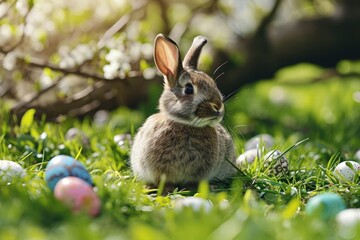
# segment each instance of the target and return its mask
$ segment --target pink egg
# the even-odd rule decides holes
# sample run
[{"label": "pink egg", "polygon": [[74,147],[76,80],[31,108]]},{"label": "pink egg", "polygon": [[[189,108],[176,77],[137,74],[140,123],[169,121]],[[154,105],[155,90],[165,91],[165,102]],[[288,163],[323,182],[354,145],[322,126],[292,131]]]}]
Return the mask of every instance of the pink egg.
[{"label": "pink egg", "polygon": [[83,180],[79,178],[69,176],[71,177],[66,177],[59,180],[54,189],[55,198],[67,205],[71,208],[74,213],[83,212],[87,212],[90,216],[94,216],[99,215],[101,206],[100,200],[89,184]]}]

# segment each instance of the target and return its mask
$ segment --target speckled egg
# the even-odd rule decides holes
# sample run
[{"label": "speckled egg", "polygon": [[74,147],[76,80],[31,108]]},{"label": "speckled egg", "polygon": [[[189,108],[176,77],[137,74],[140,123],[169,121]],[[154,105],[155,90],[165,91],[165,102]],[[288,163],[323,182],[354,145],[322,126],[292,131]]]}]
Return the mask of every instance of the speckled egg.
[{"label": "speckled egg", "polygon": [[271,148],[274,144],[274,139],[271,135],[267,134],[260,134],[253,137],[247,141],[244,148],[245,148],[245,150],[255,149],[260,147],[263,146],[266,148]]},{"label": "speckled egg", "polygon": [[175,200],[174,206],[174,209],[178,211],[182,210],[186,208],[190,208],[194,211],[199,212],[197,211],[202,211],[209,212],[213,207],[213,206],[210,201],[206,200],[202,198],[196,197],[186,197]]},{"label": "speckled egg", "polygon": [[257,157],[259,158],[261,155],[261,153],[259,149],[250,149],[241,154],[236,160],[236,165],[241,168],[243,168],[250,165],[254,162]]},{"label": "speckled egg", "polygon": [[357,171],[358,172],[360,169],[360,164],[356,162],[352,161],[346,161],[339,163],[334,170],[334,175],[342,182],[350,181],[354,181],[354,179]]},{"label": "speckled egg", "polygon": [[12,179],[17,178],[21,178],[25,176],[25,172],[23,168],[17,163],[9,160],[0,160],[0,180],[3,181],[12,181]]},{"label": "speckled egg", "polygon": [[354,159],[359,162],[360,162],[360,150],[357,150],[354,156]]},{"label": "speckled egg", "polygon": [[54,191],[55,186],[59,180],[63,178],[68,176],[72,176],[77,177],[82,179],[91,185],[94,185],[90,175],[86,169],[83,164],[73,158],[74,157],[63,155],[58,155],[51,159],[48,164],[45,171],[45,175],[46,175],[45,179],[50,189]]},{"label": "speckled egg", "polygon": [[344,200],[338,195],[334,193],[323,193],[315,196],[310,199],[307,203],[305,209],[306,214],[314,216],[318,216],[324,220],[328,220],[334,218],[338,213],[346,208]]},{"label": "speckled egg", "polygon": [[360,209],[356,209],[352,208],[353,209],[347,209],[340,212],[336,215],[337,231],[338,229],[339,234],[342,238],[343,239],[353,239],[354,236],[356,236],[357,229],[360,224]]},{"label": "speckled egg", "polygon": [[280,175],[286,173],[288,170],[288,162],[287,158],[283,155],[282,156],[282,152],[278,150],[274,150],[269,152],[264,156],[264,167],[267,168],[269,167],[270,169],[270,173],[274,174],[275,175]]},{"label": "speckled egg", "polygon": [[100,200],[89,184],[83,180],[79,178],[75,177],[65,177],[60,180],[56,185],[54,191],[55,198],[67,205],[71,208],[74,213],[85,212],[91,216],[97,216],[100,212],[101,204]]}]

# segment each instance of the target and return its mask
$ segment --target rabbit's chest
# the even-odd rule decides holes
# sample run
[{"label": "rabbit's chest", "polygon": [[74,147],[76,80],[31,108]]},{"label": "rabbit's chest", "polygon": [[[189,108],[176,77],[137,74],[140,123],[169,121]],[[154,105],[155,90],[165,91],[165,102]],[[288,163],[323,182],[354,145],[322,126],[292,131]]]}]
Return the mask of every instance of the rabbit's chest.
[{"label": "rabbit's chest", "polygon": [[159,130],[154,132],[153,140],[149,147],[152,156],[148,159],[153,159],[164,172],[169,171],[172,169],[186,175],[199,174],[203,171],[207,172],[214,163],[218,161],[219,155],[218,139],[216,129],[210,127],[200,128],[191,127],[180,124],[169,124]]},{"label": "rabbit's chest", "polygon": [[221,157],[221,152],[218,133],[216,128],[209,127],[199,128],[189,126],[178,123],[166,121],[168,120],[153,122],[151,118],[157,118],[161,120],[161,115],[154,115],[148,120],[135,138],[132,150],[132,167],[139,177],[150,182],[158,182],[162,175],[166,175],[167,181],[175,183],[184,182],[196,182],[202,179],[209,179],[213,171],[217,167]]}]

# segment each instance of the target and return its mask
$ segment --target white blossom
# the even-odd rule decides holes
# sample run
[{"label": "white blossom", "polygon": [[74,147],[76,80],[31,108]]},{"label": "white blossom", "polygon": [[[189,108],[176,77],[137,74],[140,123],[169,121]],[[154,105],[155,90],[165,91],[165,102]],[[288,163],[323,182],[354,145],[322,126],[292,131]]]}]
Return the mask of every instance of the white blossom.
[{"label": "white blossom", "polygon": [[80,44],[75,48],[76,52],[76,53],[80,54],[87,60],[89,60],[93,58],[94,52],[94,51],[89,45],[85,44]]},{"label": "white blossom", "polygon": [[85,60],[86,62],[86,57],[81,53],[79,52],[73,51],[71,55],[74,60],[76,64],[77,65],[81,65]]},{"label": "white blossom", "polygon": [[25,16],[29,11],[29,7],[28,0],[17,0],[15,6],[17,10],[20,14],[20,15]]},{"label": "white blossom", "polygon": [[129,55],[132,60],[136,61],[140,59],[141,57],[142,50],[141,48],[141,44],[137,42],[134,42],[129,48]]},{"label": "white blossom", "polygon": [[9,4],[7,2],[4,2],[0,3],[0,18],[2,17],[6,14],[9,9]]},{"label": "white blossom", "polygon": [[131,71],[131,66],[128,62],[124,62],[121,66],[121,70],[122,70],[126,73],[130,71]]},{"label": "white blossom", "polygon": [[104,76],[107,79],[112,79],[118,76],[119,65],[117,64],[108,64],[103,66]]},{"label": "white blossom", "polygon": [[147,68],[143,71],[143,75],[144,79],[148,79],[146,80],[153,79],[155,77],[157,72],[156,73],[156,69],[152,68]]},{"label": "white blossom", "polygon": [[76,62],[75,61],[72,57],[68,56],[66,56],[60,61],[59,66],[62,68],[74,68],[76,66]]},{"label": "white blossom", "polygon": [[126,72],[122,69],[120,69],[119,72],[118,77],[122,79],[125,79],[126,77]]},{"label": "white blossom", "polygon": [[106,60],[111,63],[114,62],[118,62],[120,64],[124,62],[128,61],[128,57],[121,51],[117,49],[111,49],[107,55],[105,57]]},{"label": "white blossom", "polygon": [[148,59],[152,58],[153,52],[153,48],[152,44],[148,43],[144,44],[142,44],[141,49],[142,56],[147,59]]},{"label": "white blossom", "polygon": [[3,60],[3,65],[4,69],[8,70],[9,71],[14,70],[16,66],[17,58],[18,57],[16,52],[12,51],[14,52],[9,52],[5,57]]},{"label": "white blossom", "polygon": [[44,89],[52,85],[53,81],[53,80],[49,75],[43,74],[40,77],[39,82],[41,90],[42,89]]},{"label": "white blossom", "polygon": [[0,26],[0,46],[3,46],[8,43],[11,39],[13,35],[11,26],[8,24],[2,24],[4,25]]}]

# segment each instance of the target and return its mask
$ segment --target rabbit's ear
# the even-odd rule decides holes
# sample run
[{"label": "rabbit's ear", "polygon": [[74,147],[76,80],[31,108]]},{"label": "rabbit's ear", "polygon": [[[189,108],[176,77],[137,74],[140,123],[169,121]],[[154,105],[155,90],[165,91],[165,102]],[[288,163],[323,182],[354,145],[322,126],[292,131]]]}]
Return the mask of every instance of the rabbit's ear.
[{"label": "rabbit's ear", "polygon": [[198,36],[194,38],[193,42],[184,59],[183,63],[183,67],[186,69],[190,68],[193,69],[197,69],[198,65],[198,60],[203,46],[207,43],[207,39],[205,37],[201,36]]},{"label": "rabbit's ear", "polygon": [[156,36],[155,43],[154,58],[158,69],[165,77],[170,87],[171,88],[175,87],[178,76],[182,69],[179,49],[177,45],[174,41],[167,37],[161,34]]}]

